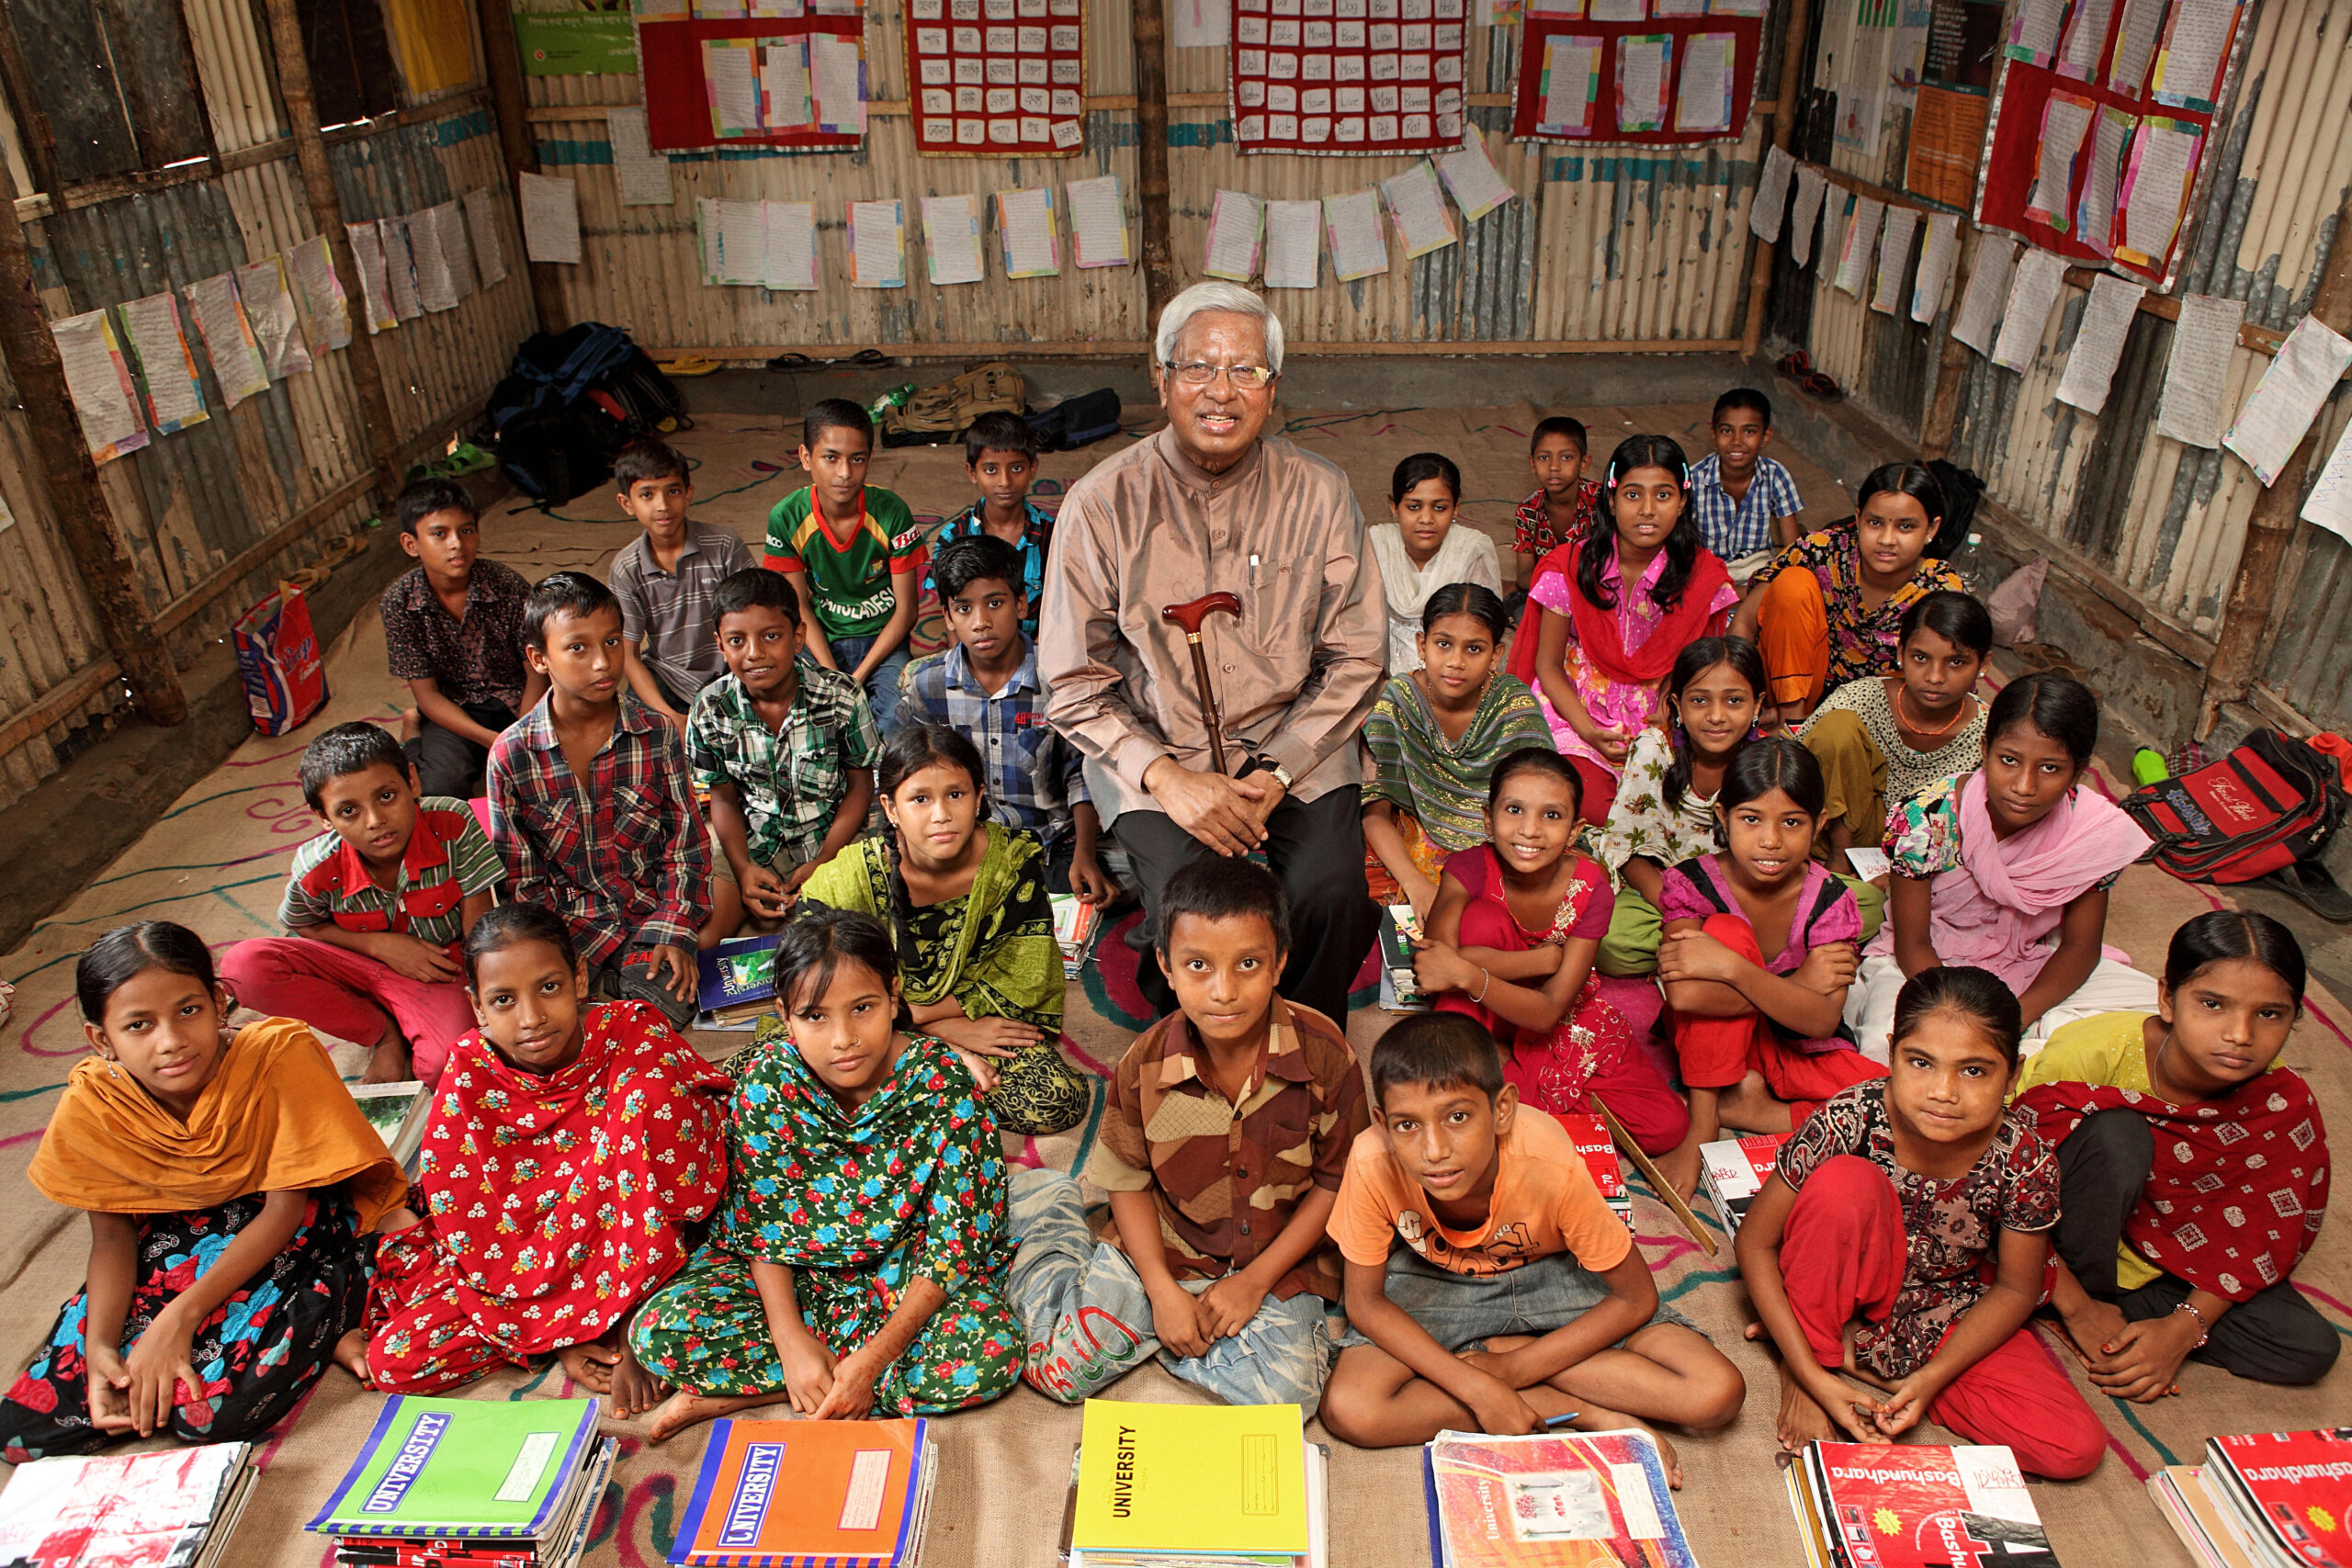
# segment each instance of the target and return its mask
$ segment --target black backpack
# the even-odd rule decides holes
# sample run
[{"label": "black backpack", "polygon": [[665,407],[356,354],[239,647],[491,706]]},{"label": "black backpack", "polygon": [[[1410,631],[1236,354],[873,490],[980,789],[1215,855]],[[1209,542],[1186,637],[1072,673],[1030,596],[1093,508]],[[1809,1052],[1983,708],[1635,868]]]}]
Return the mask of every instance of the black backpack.
[{"label": "black backpack", "polygon": [[675,384],[617,327],[585,321],[557,334],[535,333],[517,351],[509,371],[486,400],[481,438],[496,446],[502,469],[543,511],[563,503],[610,478],[609,458],[630,442],[654,434],[667,421],[683,421],[686,405]]},{"label": "black backpack", "polygon": [[1026,416],[1031,429],[1038,435],[1041,451],[1069,450],[1115,434],[1120,430],[1121,402],[1114,389],[1105,388],[1070,398],[1050,409],[1035,412]]},{"label": "black backpack", "polygon": [[536,505],[545,510],[563,504],[610,479],[610,452],[590,418],[570,408],[527,411],[508,421],[497,442],[500,468]]}]

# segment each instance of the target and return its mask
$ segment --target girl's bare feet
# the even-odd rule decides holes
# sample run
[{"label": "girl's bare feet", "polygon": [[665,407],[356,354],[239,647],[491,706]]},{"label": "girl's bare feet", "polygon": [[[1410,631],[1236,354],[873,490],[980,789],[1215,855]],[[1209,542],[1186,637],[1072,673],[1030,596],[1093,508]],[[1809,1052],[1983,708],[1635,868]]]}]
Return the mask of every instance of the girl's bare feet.
[{"label": "girl's bare feet", "polygon": [[787,1396],[782,1392],[744,1395],[707,1395],[680,1387],[653,1410],[649,1440],[658,1444],[698,1423],[749,1408],[786,1403]]},{"label": "girl's bare feet", "polygon": [[627,1419],[650,1410],[671,1391],[668,1384],[654,1375],[637,1359],[623,1334],[618,1342],[618,1359],[612,1366],[608,1406],[613,1416]]},{"label": "girl's bare feet", "polygon": [[1678,1147],[1656,1158],[1655,1162],[1660,1173],[1687,1204],[1692,1200],[1698,1188],[1702,1163],[1701,1146],[1694,1134],[1686,1138]]},{"label": "girl's bare feet", "polygon": [[366,1358],[368,1337],[363,1329],[354,1328],[341,1337],[335,1346],[333,1356],[335,1362],[353,1373],[363,1387],[373,1390],[372,1375]]}]

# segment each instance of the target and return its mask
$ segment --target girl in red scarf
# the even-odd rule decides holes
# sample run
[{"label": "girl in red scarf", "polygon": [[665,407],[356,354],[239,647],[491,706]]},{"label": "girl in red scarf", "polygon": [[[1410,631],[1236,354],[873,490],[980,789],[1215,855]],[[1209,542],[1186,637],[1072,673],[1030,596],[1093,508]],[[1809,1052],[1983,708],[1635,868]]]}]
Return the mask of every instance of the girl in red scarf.
[{"label": "girl in red scarf", "polygon": [[2191,1357],[2255,1381],[2289,1384],[2317,1383],[2336,1361],[2339,1335],[2296,1290],[2290,1274],[2317,1236],[2328,1196],[2329,1162],[2324,1123],[2312,1090],[2293,1070],[2275,1066],[2301,1011],[2306,964],[2292,934],[2263,914],[2222,910],[2202,915],[2178,929],[2170,944],[2156,1015],[2118,1011],[2062,1027],[2023,1073],[2019,1102],[2058,1150],[2064,1214],[2053,1235],[2060,1262],[2051,1299],[2091,1367],[2090,1381],[2114,1396],[2145,1403],[2178,1390],[2179,1367]]},{"label": "girl in red scarf", "polygon": [[466,937],[469,994],[481,1026],[452,1047],[423,1141],[414,1189],[426,1217],[385,1239],[379,1249],[366,1366],[373,1387],[390,1393],[430,1393],[472,1381],[499,1365],[554,1353],[571,1381],[605,1396],[614,1415],[626,1417],[650,1407],[667,1390],[632,1358],[622,1330],[637,1306],[686,1261],[688,1225],[711,1214],[726,1184],[724,1129],[730,1081],[695,1054],[650,1005],[628,1001],[584,1006],[588,981],[560,919],[539,908],[509,904],[485,914]]},{"label": "girl in red scarf", "polygon": [[1682,649],[1701,637],[1720,635],[1739,598],[1723,564],[1703,547],[1702,533],[1689,507],[1688,465],[1680,446],[1668,437],[1638,434],[1619,444],[1603,475],[1614,531],[1562,545],[1539,562],[1510,659],[1510,673],[1535,688],[1560,750],[1575,761],[1585,783],[1584,811],[1590,820],[1604,821],[1633,737],[1662,713],[1661,685]]}]

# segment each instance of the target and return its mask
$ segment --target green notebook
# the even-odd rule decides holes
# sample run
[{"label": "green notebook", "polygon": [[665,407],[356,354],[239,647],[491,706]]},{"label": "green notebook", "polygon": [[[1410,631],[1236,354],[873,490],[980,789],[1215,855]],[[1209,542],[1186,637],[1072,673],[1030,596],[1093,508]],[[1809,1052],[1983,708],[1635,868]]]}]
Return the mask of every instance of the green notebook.
[{"label": "green notebook", "polygon": [[564,1507],[592,1449],[599,1413],[598,1401],[499,1401],[397,1396],[390,1400],[347,1474],[307,1529],[338,1536],[523,1538],[545,1536],[563,1523]]}]

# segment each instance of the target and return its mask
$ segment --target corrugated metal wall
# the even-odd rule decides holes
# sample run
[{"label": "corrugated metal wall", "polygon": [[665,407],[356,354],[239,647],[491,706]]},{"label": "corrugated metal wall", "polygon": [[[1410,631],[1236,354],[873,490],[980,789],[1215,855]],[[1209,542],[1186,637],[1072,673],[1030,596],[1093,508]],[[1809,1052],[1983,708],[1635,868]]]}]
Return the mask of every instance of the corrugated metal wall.
[{"label": "corrugated metal wall", "polygon": [[[367,518],[370,463],[345,350],[227,410],[189,319],[210,418],[101,468],[101,486],[134,556],[147,604],[184,664],[273,583]],[[316,232],[275,90],[266,35],[248,0],[186,0],[190,36],[225,172],[87,205],[20,202],[47,310],[59,318],[188,284],[289,249]],[[0,524],[0,807],[15,799],[57,766],[57,750],[78,724],[119,707],[126,697],[58,534],[19,414],[0,414],[0,493],[11,515]],[[535,323],[511,198],[501,202],[507,280],[374,339],[401,441],[449,427],[481,400]],[[507,191],[507,175],[479,85],[403,113],[408,123],[336,140],[330,155],[348,220],[402,215],[483,186]],[[12,168],[24,179],[13,125],[5,140]]]},{"label": "corrugated metal wall", "polygon": [[[639,79],[621,75],[530,78],[542,164],[578,179],[586,259],[564,281],[575,314],[624,322],[648,345],[732,350],[820,345],[1022,345],[1040,351],[1132,350],[1148,335],[1140,268],[1066,270],[1058,278],[1004,280],[938,289],[848,289],[842,229],[849,200],[902,197],[911,216],[919,197],[1118,174],[1126,184],[1130,224],[1137,224],[1134,108],[1128,13],[1114,0],[1089,0],[1086,152],[1078,159],[1011,162],[917,157],[904,114],[874,114],[862,152],[782,157],[738,152],[672,159],[673,207],[620,207],[601,106],[640,102]],[[1517,28],[1472,28],[1472,114],[1498,166],[1523,197],[1468,227],[1462,243],[1370,279],[1275,293],[1291,341],[1302,348],[1437,342],[1689,342],[1718,344],[1739,334],[1748,268],[1747,220],[1761,141],[1753,122],[1744,141],[1694,151],[1519,146],[1507,136]],[[1197,280],[1215,190],[1230,187],[1270,199],[1320,197],[1363,188],[1409,165],[1410,159],[1239,155],[1227,108],[1227,51],[1169,50],[1171,244],[1181,284]],[[718,197],[816,201],[825,286],[812,295],[701,285],[695,247],[694,198]],[[897,0],[874,0],[867,7],[867,56],[876,101],[906,96],[902,27]]]}]

